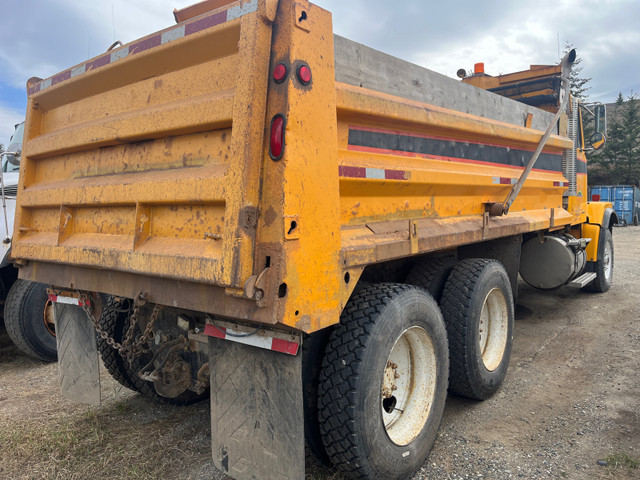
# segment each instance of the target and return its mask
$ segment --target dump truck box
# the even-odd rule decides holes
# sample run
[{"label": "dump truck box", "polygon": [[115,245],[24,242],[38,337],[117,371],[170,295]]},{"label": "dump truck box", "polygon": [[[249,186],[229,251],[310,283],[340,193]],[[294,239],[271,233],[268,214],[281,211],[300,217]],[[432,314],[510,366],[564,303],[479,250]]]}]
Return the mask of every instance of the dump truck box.
[{"label": "dump truck box", "polygon": [[[140,290],[148,291],[152,301],[266,323],[282,323],[308,332],[335,323],[364,265],[493,238],[579,222],[585,211],[578,206],[567,212],[561,198],[566,188],[562,168],[563,151],[573,145],[567,137],[553,136],[509,216],[483,222],[484,204],[502,200],[528,160],[552,115],[479,90],[333,35],[330,16],[314,6],[297,3],[294,10],[312,12],[304,19],[292,16],[271,43],[275,3],[251,1],[210,12],[107,53],[43,81],[31,83],[14,251],[15,257],[26,263],[20,274],[26,278],[133,297]],[[286,118],[284,156],[276,161],[269,157],[270,123],[278,113]],[[270,76],[277,63],[285,62],[290,70],[287,82],[278,85]],[[306,87],[296,77],[296,69],[306,63],[314,76]],[[251,297],[259,276],[262,299]],[[584,178],[585,168],[578,168],[578,178]]]},{"label": "dump truck box", "polygon": [[[414,472],[426,458],[442,417],[447,388],[475,399],[486,399],[500,387],[509,361],[518,273],[539,289],[572,283],[604,292],[611,285],[612,251],[610,229],[616,218],[608,203],[587,203],[586,162],[577,102],[547,112],[426,70],[333,34],[330,13],[304,0],[207,1],[175,13],[176,25],[119,47],[47,79],[30,79],[13,249],[21,277],[53,285],[63,390],[72,399],[100,403],[98,349],[110,373],[132,389],[180,404],[201,399],[211,389],[213,455],[216,466],[235,478],[304,478],[304,443],[321,459],[358,478],[398,478]],[[447,344],[453,325],[470,334]]]}]

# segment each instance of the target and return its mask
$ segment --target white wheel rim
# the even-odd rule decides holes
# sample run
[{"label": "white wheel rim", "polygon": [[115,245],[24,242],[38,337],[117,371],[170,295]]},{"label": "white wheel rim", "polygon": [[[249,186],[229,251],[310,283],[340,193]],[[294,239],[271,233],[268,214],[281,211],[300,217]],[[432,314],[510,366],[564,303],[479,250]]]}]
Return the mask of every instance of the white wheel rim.
[{"label": "white wheel rim", "polygon": [[422,430],[428,418],[435,394],[437,371],[437,364],[435,352],[431,339],[426,331],[421,327],[416,326],[408,329],[397,339],[388,358],[383,374],[381,408],[383,421],[386,432],[392,442],[400,446],[408,445],[417,437]]},{"label": "white wheel rim", "polygon": [[484,301],[480,316],[478,338],[479,351],[481,355],[485,368],[490,371],[496,370],[503,359],[507,343],[509,316],[507,303],[504,295],[500,289],[494,288],[487,295]]},{"label": "white wheel rim", "polygon": [[605,245],[603,258],[604,274],[606,279],[609,280],[611,277],[613,265],[612,263],[611,246],[608,240]]}]

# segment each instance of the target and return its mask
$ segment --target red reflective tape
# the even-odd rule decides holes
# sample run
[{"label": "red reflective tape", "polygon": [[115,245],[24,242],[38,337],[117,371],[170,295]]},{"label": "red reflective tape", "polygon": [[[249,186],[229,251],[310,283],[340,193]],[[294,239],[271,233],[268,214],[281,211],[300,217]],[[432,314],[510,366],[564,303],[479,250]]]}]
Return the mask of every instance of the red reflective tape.
[{"label": "red reflective tape", "polygon": [[408,173],[409,172],[397,170],[385,170],[385,179],[392,180],[407,180],[409,176]]},{"label": "red reflective tape", "polygon": [[361,167],[343,166],[339,166],[339,176],[343,177],[358,178],[366,178],[366,168]]},{"label": "red reflective tape", "polygon": [[90,301],[85,302],[75,297],[61,296],[51,294],[47,296],[51,302],[65,304],[81,306],[90,306]]},{"label": "red reflective tape", "polygon": [[511,185],[512,183],[512,179],[510,178],[500,178],[500,182],[498,183],[505,185]]},{"label": "red reflective tape", "polygon": [[111,53],[102,56],[90,62],[86,62],[86,71],[89,71],[106,65],[110,63],[111,61]]},{"label": "red reflective tape", "polygon": [[225,11],[206,17],[186,25],[185,26],[185,36],[190,35],[209,28],[227,22],[227,11]]},{"label": "red reflective tape", "polygon": [[[217,13],[184,25],[185,36],[200,32],[207,29],[224,23],[228,21],[228,10]],[[162,44],[162,34],[182,28],[182,25],[174,28],[164,30],[155,35],[143,39],[133,44],[127,45],[129,49],[129,54],[134,54],[142,52],[158,46]],[[110,64],[112,59],[111,57],[112,51],[84,64],[85,72]],[[49,78],[50,82],[44,88],[52,86],[67,80],[71,78],[71,69]],[[41,83],[48,81],[45,79],[27,90],[29,95],[37,93],[43,89]],[[122,59],[118,58],[115,61]]]},{"label": "red reflective tape", "polygon": [[205,335],[217,338],[224,339],[226,338],[226,332],[225,334],[224,328],[214,326],[210,324],[206,324],[205,326],[204,333]]},{"label": "red reflective tape", "polygon": [[211,324],[206,324],[204,331],[205,335],[250,346],[296,356],[299,350],[300,344],[295,342],[275,338],[268,336],[248,335],[250,336],[228,336],[225,328],[216,326]]},{"label": "red reflective tape", "polygon": [[299,348],[299,344],[289,341],[273,338],[272,347],[271,349],[274,351],[288,354],[296,356]]},{"label": "red reflective tape", "polygon": [[67,80],[71,78],[71,70],[67,70],[67,71],[61,73],[54,76],[51,80],[51,84],[52,86],[56,84]]},{"label": "red reflective tape", "polygon": [[129,54],[136,54],[150,49],[161,45],[161,41],[162,37],[161,35],[156,35],[142,40],[129,46]]}]

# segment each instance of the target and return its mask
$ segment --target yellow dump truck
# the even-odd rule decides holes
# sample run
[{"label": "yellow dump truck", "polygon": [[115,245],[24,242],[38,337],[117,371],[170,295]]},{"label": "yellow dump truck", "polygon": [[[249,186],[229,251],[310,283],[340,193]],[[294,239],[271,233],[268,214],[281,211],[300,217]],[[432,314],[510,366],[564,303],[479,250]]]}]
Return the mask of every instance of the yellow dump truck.
[{"label": "yellow dump truck", "polygon": [[[518,275],[536,288],[551,289],[570,283],[600,293],[611,286],[613,263],[611,227],[617,219],[609,203],[587,203],[586,150],[602,143],[602,131],[583,139],[582,117],[587,111],[569,97],[566,79],[575,51],[551,72],[557,85],[544,94],[554,107],[544,110],[468,84],[485,79],[453,80],[332,34],[332,14],[304,0],[210,0],[176,12],[176,25],[115,49],[44,80],[33,78],[28,83],[28,104],[13,250],[21,278],[49,284],[55,317],[63,395],[76,400],[100,403],[99,355],[116,380],[142,394],[180,405],[210,397],[213,459],[219,469],[236,479],[304,479],[305,448],[352,478],[403,479],[423,465],[439,429],[448,389],[474,399],[489,399],[505,378],[511,350]],[[525,83],[537,74],[534,69],[519,76]]]}]

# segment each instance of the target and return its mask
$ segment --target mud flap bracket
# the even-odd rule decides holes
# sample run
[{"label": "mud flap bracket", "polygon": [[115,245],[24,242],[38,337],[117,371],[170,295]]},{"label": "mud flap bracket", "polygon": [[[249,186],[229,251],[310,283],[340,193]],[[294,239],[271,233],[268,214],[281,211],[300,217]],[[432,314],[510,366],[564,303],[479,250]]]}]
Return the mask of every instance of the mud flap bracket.
[{"label": "mud flap bracket", "polygon": [[211,391],[212,451],[215,466],[236,480],[255,479],[267,480],[302,479],[305,471],[301,352],[294,356],[209,337],[209,352]]},{"label": "mud flap bracket", "polygon": [[95,330],[82,307],[61,303],[54,303],[54,310],[56,326],[56,335],[61,387],[61,392],[64,397],[75,402],[84,403],[99,406],[101,401],[100,378],[99,368],[100,368]]}]

